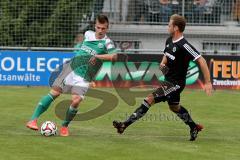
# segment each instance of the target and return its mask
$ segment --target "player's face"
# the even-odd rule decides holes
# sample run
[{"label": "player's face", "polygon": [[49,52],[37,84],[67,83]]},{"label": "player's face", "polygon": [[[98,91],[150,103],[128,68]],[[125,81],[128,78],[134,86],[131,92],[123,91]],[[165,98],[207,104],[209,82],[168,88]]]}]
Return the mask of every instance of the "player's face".
[{"label": "player's face", "polygon": [[102,24],[97,21],[96,22],[95,26],[96,38],[100,39],[104,38],[108,30],[108,23],[104,23]]},{"label": "player's face", "polygon": [[168,26],[168,31],[170,35],[173,35],[174,33],[174,27],[173,22],[174,21],[170,20]]}]

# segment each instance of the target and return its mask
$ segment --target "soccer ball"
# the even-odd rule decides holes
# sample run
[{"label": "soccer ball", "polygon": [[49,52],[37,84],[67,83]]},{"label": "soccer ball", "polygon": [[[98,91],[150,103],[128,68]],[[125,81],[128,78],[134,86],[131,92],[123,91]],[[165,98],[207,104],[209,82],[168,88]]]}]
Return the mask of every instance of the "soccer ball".
[{"label": "soccer ball", "polygon": [[49,121],[45,121],[41,126],[41,130],[40,130],[42,135],[45,136],[49,137],[47,136],[53,136],[57,134],[57,127],[54,122]]}]

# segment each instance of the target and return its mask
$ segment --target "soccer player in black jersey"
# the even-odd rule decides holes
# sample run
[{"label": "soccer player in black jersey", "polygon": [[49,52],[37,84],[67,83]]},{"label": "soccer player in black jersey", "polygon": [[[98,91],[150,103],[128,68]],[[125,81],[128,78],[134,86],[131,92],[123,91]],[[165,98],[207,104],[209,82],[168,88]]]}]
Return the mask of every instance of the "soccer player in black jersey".
[{"label": "soccer player in black jersey", "polygon": [[208,67],[205,60],[195,48],[184,38],[183,33],[185,28],[186,22],[185,18],[176,14],[171,16],[168,26],[168,30],[170,37],[166,40],[166,44],[163,58],[160,64],[160,68],[165,67],[169,69],[165,76],[166,84],[172,84],[172,87],[166,86],[161,86],[152,93],[145,98],[143,102],[127,120],[123,122],[113,121],[113,125],[117,130],[118,133],[122,134],[126,128],[137,120],[144,116],[151,106],[156,103],[167,101],[170,109],[172,111],[190,127],[190,141],[193,141],[197,138],[198,132],[204,128],[200,124],[196,124],[192,119],[186,108],[183,107],[180,103],[180,95],[183,90],[185,86],[186,77],[187,73],[187,69],[191,60],[196,61],[198,64],[203,74],[205,83],[204,84],[204,89],[207,95],[210,95],[212,91],[212,85],[210,79],[210,75]]}]

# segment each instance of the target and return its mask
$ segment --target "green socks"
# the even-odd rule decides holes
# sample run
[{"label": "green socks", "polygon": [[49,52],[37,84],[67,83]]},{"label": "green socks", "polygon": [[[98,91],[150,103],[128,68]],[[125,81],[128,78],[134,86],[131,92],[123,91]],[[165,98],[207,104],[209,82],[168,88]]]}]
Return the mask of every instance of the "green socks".
[{"label": "green socks", "polygon": [[[37,119],[37,118],[49,108],[50,104],[54,101],[55,97],[53,97],[49,92],[49,94],[43,97],[42,98],[39,102],[35,109],[33,114],[31,118],[31,120]],[[73,119],[74,118],[78,111],[79,110],[75,108],[71,106],[70,106],[67,111],[66,116],[62,124],[63,127],[64,125],[66,128]]]},{"label": "green socks", "polygon": [[37,118],[44,112],[48,109],[52,101],[54,101],[54,97],[49,93],[49,94],[43,97],[42,98],[39,102],[37,106],[36,107],[36,108],[31,118],[31,120],[33,120]]},{"label": "green socks", "polygon": [[67,127],[69,124],[73,119],[77,113],[78,111],[79,110],[75,108],[71,106],[70,106],[67,111],[66,116],[62,124],[62,126]]}]

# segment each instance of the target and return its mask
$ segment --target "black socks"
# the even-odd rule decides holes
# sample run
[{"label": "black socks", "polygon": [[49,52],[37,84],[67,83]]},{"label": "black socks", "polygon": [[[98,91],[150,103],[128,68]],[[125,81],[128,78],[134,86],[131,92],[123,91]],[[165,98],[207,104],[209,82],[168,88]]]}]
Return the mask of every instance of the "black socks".
[{"label": "black socks", "polygon": [[139,119],[144,116],[149,109],[150,106],[146,100],[144,100],[140,107],[136,109],[134,113],[124,122],[123,122],[126,127],[130,125]]},{"label": "black socks", "polygon": [[191,129],[195,128],[196,124],[192,119],[190,115],[186,109],[182,106],[180,106],[180,108],[179,112],[175,112],[179,118],[183,120],[185,124],[187,124]]}]

